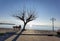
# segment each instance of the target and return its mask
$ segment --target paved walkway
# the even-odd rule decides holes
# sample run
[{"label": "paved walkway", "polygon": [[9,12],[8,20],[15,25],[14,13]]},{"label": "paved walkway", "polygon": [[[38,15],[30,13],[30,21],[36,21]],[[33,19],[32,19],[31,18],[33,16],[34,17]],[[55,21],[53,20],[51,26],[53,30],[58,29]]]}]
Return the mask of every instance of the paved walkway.
[{"label": "paved walkway", "polygon": [[[60,41],[60,37],[54,36],[47,36],[50,34],[54,32],[47,32],[34,30],[26,30],[28,31],[24,31],[22,34],[22,35],[19,36],[16,41]],[[13,35],[13,36],[7,39],[6,41],[11,41],[18,35]],[[56,34],[55,31],[54,34]],[[19,32],[18,31],[18,33],[19,33]]]},{"label": "paved walkway", "polygon": [[35,35],[37,36],[31,35],[22,35],[16,40],[19,41],[60,41],[60,38],[53,36],[41,36]]},{"label": "paved walkway", "polygon": [[19,35],[19,39],[18,37],[17,41],[60,41],[60,38],[55,36],[47,36],[50,34],[57,34],[54,32],[49,32],[39,31],[35,30],[37,31],[33,30],[27,30],[29,31],[24,31],[20,37]]}]

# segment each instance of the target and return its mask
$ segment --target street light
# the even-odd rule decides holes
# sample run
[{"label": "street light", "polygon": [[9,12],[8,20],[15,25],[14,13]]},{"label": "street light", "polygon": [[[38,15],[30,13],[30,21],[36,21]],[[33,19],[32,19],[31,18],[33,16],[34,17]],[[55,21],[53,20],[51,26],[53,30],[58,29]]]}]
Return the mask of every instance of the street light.
[{"label": "street light", "polygon": [[54,18],[49,19],[52,21],[52,30],[54,33],[54,21],[57,19]]}]

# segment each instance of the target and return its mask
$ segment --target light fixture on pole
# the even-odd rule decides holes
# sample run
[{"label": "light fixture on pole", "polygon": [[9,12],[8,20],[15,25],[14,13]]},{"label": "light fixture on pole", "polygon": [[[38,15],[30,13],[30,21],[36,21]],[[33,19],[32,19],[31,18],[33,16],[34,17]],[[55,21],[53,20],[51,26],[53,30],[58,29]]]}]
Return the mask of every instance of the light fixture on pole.
[{"label": "light fixture on pole", "polygon": [[52,30],[54,33],[54,21],[57,19],[54,18],[49,19],[52,21]]}]

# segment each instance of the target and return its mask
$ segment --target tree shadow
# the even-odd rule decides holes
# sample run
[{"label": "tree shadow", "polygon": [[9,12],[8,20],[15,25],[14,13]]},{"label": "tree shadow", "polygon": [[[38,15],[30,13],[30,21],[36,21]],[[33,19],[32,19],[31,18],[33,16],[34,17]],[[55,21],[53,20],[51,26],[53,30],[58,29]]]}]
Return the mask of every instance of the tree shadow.
[{"label": "tree shadow", "polygon": [[24,30],[20,30],[22,31],[18,34],[17,35],[12,41],[16,41],[22,33]]},{"label": "tree shadow", "polygon": [[0,36],[0,41],[4,41],[13,35],[14,35],[14,32],[7,32],[9,33],[4,33],[4,35]]}]

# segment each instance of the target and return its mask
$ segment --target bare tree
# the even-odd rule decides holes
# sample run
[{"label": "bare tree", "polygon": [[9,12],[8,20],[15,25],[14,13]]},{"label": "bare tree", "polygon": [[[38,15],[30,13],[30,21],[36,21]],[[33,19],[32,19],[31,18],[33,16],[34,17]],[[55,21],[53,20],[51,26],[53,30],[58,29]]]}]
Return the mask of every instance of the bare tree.
[{"label": "bare tree", "polygon": [[[29,22],[36,19],[36,16],[35,11],[30,11],[32,10],[28,11],[22,10],[22,12],[17,15],[13,16],[23,21],[24,23],[23,29],[21,30],[25,30],[25,27],[27,24]],[[19,16],[19,14],[20,14],[20,15]]]}]

